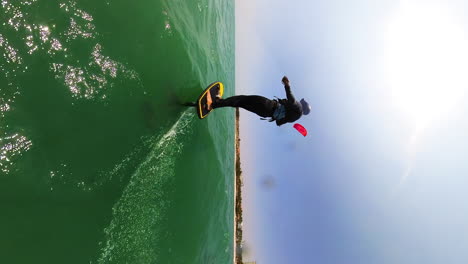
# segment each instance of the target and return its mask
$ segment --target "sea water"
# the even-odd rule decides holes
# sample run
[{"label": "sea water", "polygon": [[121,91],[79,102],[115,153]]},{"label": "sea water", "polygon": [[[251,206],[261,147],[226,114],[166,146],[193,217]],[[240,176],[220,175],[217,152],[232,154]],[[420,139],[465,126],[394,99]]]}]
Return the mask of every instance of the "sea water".
[{"label": "sea water", "polygon": [[220,81],[225,84],[225,97],[234,94],[234,2],[222,0],[143,0],[139,1],[105,0],[58,1],[54,0],[0,0],[0,263],[231,263],[233,254],[234,110],[220,109],[199,121],[194,110],[180,106],[181,102],[194,101],[209,82]]}]

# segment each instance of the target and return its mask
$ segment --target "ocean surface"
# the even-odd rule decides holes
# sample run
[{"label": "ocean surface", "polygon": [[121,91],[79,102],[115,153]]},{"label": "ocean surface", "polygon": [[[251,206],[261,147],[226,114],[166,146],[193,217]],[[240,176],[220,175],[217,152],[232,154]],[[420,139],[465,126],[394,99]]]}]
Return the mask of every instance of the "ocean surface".
[{"label": "ocean surface", "polygon": [[233,255],[234,159],[234,109],[218,109],[204,120],[199,120],[194,109],[180,106],[178,102],[193,101],[210,82],[219,81],[225,83],[225,97],[234,94],[234,1],[218,0],[102,0],[61,1],[51,0],[0,0],[0,263],[132,263],[231,263]]}]

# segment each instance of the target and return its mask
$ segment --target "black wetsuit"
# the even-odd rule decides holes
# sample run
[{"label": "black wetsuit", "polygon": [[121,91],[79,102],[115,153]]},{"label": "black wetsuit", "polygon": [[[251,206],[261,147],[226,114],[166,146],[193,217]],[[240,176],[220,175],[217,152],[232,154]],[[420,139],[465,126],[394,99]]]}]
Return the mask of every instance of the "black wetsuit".
[{"label": "black wetsuit", "polygon": [[270,121],[275,121],[278,126],[282,125],[289,122],[293,122],[299,119],[302,115],[302,105],[297,101],[295,99],[291,92],[290,86],[285,86],[287,99],[276,99],[272,100],[259,95],[242,95],[234,96],[224,99],[219,99],[212,103],[212,108],[229,107],[240,107],[251,112],[255,113],[260,116],[266,118],[270,118]]}]

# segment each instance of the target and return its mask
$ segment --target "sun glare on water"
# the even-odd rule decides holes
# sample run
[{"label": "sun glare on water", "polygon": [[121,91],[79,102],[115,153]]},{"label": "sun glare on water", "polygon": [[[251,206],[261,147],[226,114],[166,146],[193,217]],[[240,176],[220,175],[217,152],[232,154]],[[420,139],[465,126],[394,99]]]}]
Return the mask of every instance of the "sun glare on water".
[{"label": "sun glare on water", "polygon": [[449,11],[442,6],[430,6],[426,4],[414,5],[410,3],[402,3],[400,9],[390,22],[385,33],[386,42],[385,55],[387,80],[391,88],[392,100],[403,113],[410,118],[418,130],[423,128],[433,121],[450,113],[460,101],[468,87],[468,42],[462,26],[456,23]]}]

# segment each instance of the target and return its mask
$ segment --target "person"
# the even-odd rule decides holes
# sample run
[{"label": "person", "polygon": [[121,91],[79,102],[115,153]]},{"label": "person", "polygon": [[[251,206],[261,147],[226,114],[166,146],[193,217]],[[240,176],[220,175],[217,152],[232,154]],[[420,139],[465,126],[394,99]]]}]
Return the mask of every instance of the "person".
[{"label": "person", "polygon": [[298,102],[292,94],[289,80],[285,75],[282,80],[286,93],[286,99],[281,99],[277,98],[272,100],[258,95],[240,95],[234,96],[224,99],[218,98],[210,99],[212,109],[227,107],[239,107],[256,114],[266,120],[271,122],[275,121],[277,126],[280,126],[286,123],[291,123],[299,119],[303,115],[308,115],[311,109],[310,105],[303,99]]}]

